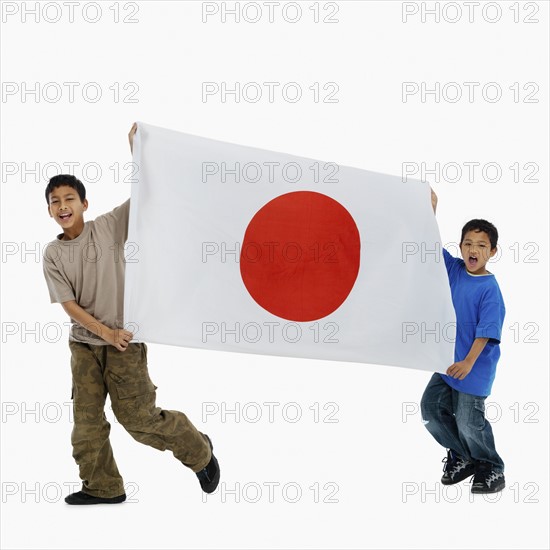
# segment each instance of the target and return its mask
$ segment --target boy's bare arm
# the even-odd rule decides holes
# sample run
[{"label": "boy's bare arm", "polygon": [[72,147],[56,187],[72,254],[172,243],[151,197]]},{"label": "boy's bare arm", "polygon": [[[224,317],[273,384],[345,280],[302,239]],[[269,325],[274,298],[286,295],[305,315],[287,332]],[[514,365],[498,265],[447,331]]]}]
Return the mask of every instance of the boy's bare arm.
[{"label": "boy's bare arm", "polygon": [[78,323],[91,332],[102,338],[104,340],[115,347],[120,351],[125,351],[134,334],[124,329],[112,329],[101,323],[76,303],[75,299],[61,304],[67,314]]},{"label": "boy's bare arm", "polygon": [[132,126],[128,135],[129,142],[131,151],[132,154],[133,152],[133,142],[134,136],[137,130],[137,124],[135,121]]},{"label": "boy's bare arm", "polygon": [[455,363],[448,368],[446,373],[452,377],[460,380],[464,379],[471,370],[477,359],[483,350],[489,339],[487,338],[476,338],[473,343],[469,352],[464,360]]},{"label": "boy's bare arm", "polygon": [[432,207],[434,212],[434,216],[436,214],[436,210],[438,199],[436,194],[432,188],[430,186],[431,194],[431,199]]},{"label": "boy's bare arm", "polygon": [[[124,329],[112,329],[101,323],[77,304],[76,300],[70,300],[61,304],[66,313],[79,324],[94,334],[100,337],[107,342],[115,347],[120,351],[125,351],[134,334]],[[128,135],[131,152],[133,152],[133,142],[134,136],[137,130],[137,123],[134,122]]]}]

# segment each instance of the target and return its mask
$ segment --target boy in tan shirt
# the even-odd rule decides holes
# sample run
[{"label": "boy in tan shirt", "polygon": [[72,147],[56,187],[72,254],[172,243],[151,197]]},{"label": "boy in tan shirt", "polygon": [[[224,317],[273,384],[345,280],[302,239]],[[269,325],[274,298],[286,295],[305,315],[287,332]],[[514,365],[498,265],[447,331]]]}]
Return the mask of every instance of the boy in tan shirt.
[{"label": "boy in tan shirt", "polygon": [[[155,403],[157,389],[150,379],[147,367],[147,347],[145,343],[130,343],[134,334],[123,328],[124,264],[124,244],[127,239],[130,200],[92,221],[84,222],[83,215],[88,206],[84,185],[73,175],[59,175],[50,179],[45,193],[49,215],[64,229],[44,250],[43,267],[52,303],[60,303],[72,321],[69,339],[73,388],[74,423],[71,438],[74,458],[79,467],[83,489],[66,497],[67,504],[121,503],[126,499],[122,478],[118,470],[109,441],[110,425],[105,418],[104,405],[108,393],[117,419],[136,440],[160,450],[170,449],[176,458],[196,473],[203,491],[211,494],[219,483],[220,471],[209,436],[200,433],[182,412],[160,409]],[[129,135],[131,149],[136,127],[134,123]]]}]

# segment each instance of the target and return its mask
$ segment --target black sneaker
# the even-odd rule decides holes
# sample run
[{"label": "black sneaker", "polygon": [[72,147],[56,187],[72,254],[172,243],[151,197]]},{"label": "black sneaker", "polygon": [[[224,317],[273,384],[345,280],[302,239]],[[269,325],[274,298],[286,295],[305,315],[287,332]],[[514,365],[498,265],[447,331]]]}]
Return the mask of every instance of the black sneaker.
[{"label": "black sneaker", "polygon": [[115,504],[124,502],[126,499],[126,494],[124,493],[121,495],[112,498],[96,497],[88,494],[82,491],[71,494],[65,498],[65,503],[72,505],[81,505],[104,504]]},{"label": "black sneaker", "polygon": [[447,452],[447,457],[441,461],[444,462],[443,475],[440,482],[445,485],[450,485],[455,484],[475,474],[475,467],[474,463],[462,457],[449,449]]},{"label": "black sneaker", "polygon": [[[218,485],[220,478],[220,470],[218,462],[213,453],[212,453],[210,461],[205,468],[196,473],[203,491],[209,494],[214,492]],[[212,452],[213,450],[213,445],[207,434],[203,434],[207,439]]]},{"label": "black sneaker", "polygon": [[484,461],[476,461],[475,466],[475,473],[471,490],[472,493],[495,493],[501,491],[505,486],[505,478],[503,473],[494,471],[492,464]]}]

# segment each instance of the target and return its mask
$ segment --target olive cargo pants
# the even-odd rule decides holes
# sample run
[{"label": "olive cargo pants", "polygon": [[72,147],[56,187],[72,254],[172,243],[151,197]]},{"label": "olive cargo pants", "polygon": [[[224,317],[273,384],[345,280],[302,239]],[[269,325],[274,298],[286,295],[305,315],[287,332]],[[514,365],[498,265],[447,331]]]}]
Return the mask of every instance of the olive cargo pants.
[{"label": "olive cargo pants", "polygon": [[69,340],[73,388],[73,401],[74,423],[71,438],[74,458],[79,467],[83,491],[93,496],[108,498],[124,494],[123,480],[118,470],[109,440],[110,426],[103,411],[108,392],[113,411],[118,421],[137,441],[163,451],[167,449],[172,451],[175,457],[196,473],[209,463],[211,456],[210,446],[205,438],[182,412],[161,409],[155,405],[156,389],[149,376],[147,366],[147,346],[143,343],[130,343],[123,353],[111,345],[93,345]]}]

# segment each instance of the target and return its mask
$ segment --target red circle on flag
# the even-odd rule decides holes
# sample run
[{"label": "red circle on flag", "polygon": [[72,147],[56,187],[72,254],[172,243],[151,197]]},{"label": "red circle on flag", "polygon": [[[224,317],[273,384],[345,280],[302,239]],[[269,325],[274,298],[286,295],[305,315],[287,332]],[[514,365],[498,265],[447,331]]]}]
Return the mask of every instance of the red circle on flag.
[{"label": "red circle on flag", "polygon": [[337,201],[323,194],[309,191],[296,191],[279,196],[267,203],[254,215],[245,232],[240,257],[240,270],[243,281],[252,298],[263,308],[274,315],[289,320],[302,322],[320,319],[330,314],[340,307],[352,290],[358,274],[360,262],[360,237],[356,224],[349,212]]}]

